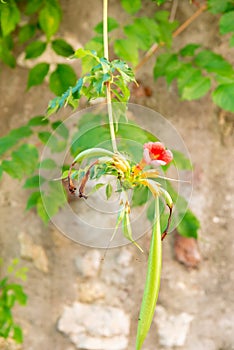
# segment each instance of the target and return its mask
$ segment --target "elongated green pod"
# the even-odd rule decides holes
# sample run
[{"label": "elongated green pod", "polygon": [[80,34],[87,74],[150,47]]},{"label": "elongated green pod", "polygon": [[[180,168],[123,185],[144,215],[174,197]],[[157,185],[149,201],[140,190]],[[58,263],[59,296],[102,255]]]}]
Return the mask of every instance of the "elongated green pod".
[{"label": "elongated green pod", "polygon": [[143,298],[140,311],[138,323],[137,337],[136,342],[136,350],[140,350],[150,328],[152,321],[159,292],[162,260],[162,251],[161,234],[160,223],[159,204],[159,200],[158,195],[155,199],[155,214],[150,248],[146,280]]},{"label": "elongated green pod", "polygon": [[116,154],[112,152],[102,148],[91,148],[83,151],[76,156],[72,164],[78,163],[87,158],[93,157],[106,156],[112,157]]}]

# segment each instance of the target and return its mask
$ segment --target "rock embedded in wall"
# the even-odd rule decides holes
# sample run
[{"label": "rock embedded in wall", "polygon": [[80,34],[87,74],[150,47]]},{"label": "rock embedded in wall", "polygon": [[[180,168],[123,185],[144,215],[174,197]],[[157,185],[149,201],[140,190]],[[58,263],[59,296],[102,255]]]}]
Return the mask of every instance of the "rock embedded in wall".
[{"label": "rock embedded in wall", "polygon": [[160,345],[166,348],[171,348],[176,346],[180,347],[185,345],[186,340],[189,330],[190,324],[193,319],[192,315],[184,312],[176,315],[168,313],[166,309],[160,305],[158,305],[155,312],[154,321],[157,326],[159,338]]},{"label": "rock embedded in wall", "polygon": [[49,269],[48,268],[48,259],[46,255],[45,251],[42,246],[34,244],[32,238],[28,235],[23,232],[19,234],[18,239],[20,243],[20,254],[22,258],[26,259],[31,260],[37,269],[45,273],[48,273]]},{"label": "rock embedded in wall", "polygon": [[98,250],[94,249],[91,249],[86,252],[83,256],[77,256],[76,260],[75,261],[77,269],[80,275],[86,277],[95,277],[98,275],[101,263],[101,254]]},{"label": "rock embedded in wall", "polygon": [[72,343],[75,344],[77,349],[98,350],[127,350],[128,346],[128,340],[130,329],[130,317],[122,309],[104,305],[85,304],[76,302],[71,306],[66,306],[58,322],[58,330],[68,336]]}]

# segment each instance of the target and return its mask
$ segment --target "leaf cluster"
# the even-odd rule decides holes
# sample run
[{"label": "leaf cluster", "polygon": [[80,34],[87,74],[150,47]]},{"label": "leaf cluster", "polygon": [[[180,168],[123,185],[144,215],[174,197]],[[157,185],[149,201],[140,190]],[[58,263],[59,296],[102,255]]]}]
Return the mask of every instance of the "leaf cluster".
[{"label": "leaf cluster", "polygon": [[[44,53],[49,45],[58,56],[69,57],[74,53],[73,47],[62,38],[54,38],[59,28],[62,17],[62,12],[58,0],[44,1],[46,0],[28,0],[21,4],[14,0],[0,3],[0,60],[12,68],[16,66],[16,59],[14,55],[14,48],[15,36],[17,40],[16,44],[20,46],[25,51],[25,60],[33,60],[38,58]],[[63,93],[68,87],[75,84],[77,78],[76,74],[71,66],[67,64],[58,64],[52,73],[48,62],[41,62],[34,65],[34,67],[29,71],[27,89],[29,89],[33,86],[42,84],[46,76],[49,74],[49,84],[51,91],[58,95]],[[23,16],[26,24],[21,25],[21,20]]]},{"label": "leaf cluster", "polygon": [[85,64],[90,61],[90,57],[95,63],[89,73],[85,74],[84,77],[80,78],[75,85],[63,93],[61,97],[57,97],[50,102],[48,107],[47,114],[49,115],[57,111],[62,107],[68,104],[75,108],[77,107],[80,99],[83,95],[88,101],[107,96],[106,95],[106,85],[110,84],[111,92],[113,96],[112,101],[126,103],[131,95],[128,86],[129,82],[136,82],[132,69],[123,61],[119,60],[109,61],[103,57],[99,58],[95,50],[79,49],[75,52],[74,57],[82,59],[82,63]]},{"label": "leaf cluster", "polygon": [[[40,161],[37,147],[35,145],[35,136],[41,145],[46,144],[50,149],[52,153],[62,151],[66,148],[69,134],[68,130],[61,121],[58,121],[50,123],[44,116],[35,116],[26,125],[12,131],[0,139],[0,154],[3,158],[0,167],[0,176],[4,172],[13,178],[21,181],[26,178],[23,185],[23,188],[33,191],[29,197],[26,206],[26,210],[28,210],[35,207],[39,216],[40,216],[45,223],[49,221],[49,216],[46,212],[43,205],[43,200],[50,202],[53,207],[53,213],[57,212],[59,208],[64,202],[64,198],[58,195],[57,184],[50,183],[48,193],[44,194],[43,191],[39,191],[39,187],[45,182],[45,178],[38,174],[39,169],[49,172],[57,166],[54,160],[50,158]],[[29,143],[28,138],[32,137],[32,143]]]},{"label": "leaf cluster", "polygon": [[[0,337],[6,338],[10,338],[14,339],[18,343],[23,343],[23,333],[21,328],[14,320],[12,311],[16,303],[17,303],[23,306],[26,305],[27,300],[27,296],[24,291],[22,285],[10,281],[10,274],[13,274],[15,278],[20,278],[25,280],[27,268],[15,268],[18,264],[18,259],[14,259],[7,269],[8,275],[4,277],[0,280]],[[0,263],[2,263],[1,259]]]}]

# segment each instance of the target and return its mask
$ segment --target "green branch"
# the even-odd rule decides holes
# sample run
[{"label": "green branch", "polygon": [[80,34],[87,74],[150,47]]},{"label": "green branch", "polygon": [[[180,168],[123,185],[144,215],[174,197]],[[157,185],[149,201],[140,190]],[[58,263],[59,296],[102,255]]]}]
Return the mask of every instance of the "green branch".
[{"label": "green branch", "polygon": [[[116,154],[118,152],[117,147],[115,133],[114,128],[113,117],[111,99],[111,91],[110,82],[107,82],[106,85],[107,101],[108,111],[109,123],[111,138],[113,150]],[[103,31],[104,51],[104,56],[108,61],[109,59],[108,46],[108,0],[103,0]]]}]

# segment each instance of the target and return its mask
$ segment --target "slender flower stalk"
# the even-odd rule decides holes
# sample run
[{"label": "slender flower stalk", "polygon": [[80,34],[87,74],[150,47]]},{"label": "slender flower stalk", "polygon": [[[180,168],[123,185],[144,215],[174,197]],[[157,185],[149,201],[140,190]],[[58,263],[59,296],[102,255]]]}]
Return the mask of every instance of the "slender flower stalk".
[{"label": "slender flower stalk", "polygon": [[[111,98],[111,92],[110,83],[109,81],[106,85],[107,99],[108,112],[109,122],[110,131],[112,144],[113,151],[116,153],[118,152],[116,141],[115,133],[114,129],[113,116]],[[108,0],[103,0],[103,31],[104,51],[104,56],[108,61],[109,59],[108,44]]]}]

